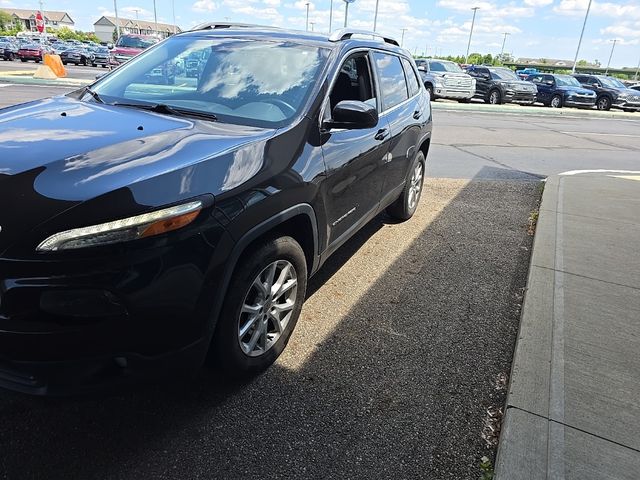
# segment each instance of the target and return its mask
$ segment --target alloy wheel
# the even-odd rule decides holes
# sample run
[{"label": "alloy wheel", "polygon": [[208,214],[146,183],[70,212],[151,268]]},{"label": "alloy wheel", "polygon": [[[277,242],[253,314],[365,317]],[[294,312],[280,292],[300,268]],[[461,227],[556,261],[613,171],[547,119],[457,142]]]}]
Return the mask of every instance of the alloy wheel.
[{"label": "alloy wheel", "polygon": [[285,260],[277,260],[263,269],[250,286],[242,305],[238,325],[238,338],[242,351],[247,355],[253,357],[261,356],[274,346],[288,325],[297,300],[298,288],[297,274],[293,265]]},{"label": "alloy wheel", "polygon": [[556,96],[552,98],[551,103],[551,107],[555,108],[559,108],[561,105],[561,98],[558,96]]},{"label": "alloy wheel", "polygon": [[597,109],[600,110],[607,110],[609,107],[609,100],[605,97],[603,97],[599,99],[597,103]]},{"label": "alloy wheel", "polygon": [[424,172],[422,163],[418,162],[414,170],[411,178],[410,183],[407,201],[409,209],[412,210],[414,209],[419,199],[422,188],[423,182],[423,176]]},{"label": "alloy wheel", "polygon": [[496,91],[492,91],[489,98],[490,104],[498,104],[499,102],[499,93]]}]

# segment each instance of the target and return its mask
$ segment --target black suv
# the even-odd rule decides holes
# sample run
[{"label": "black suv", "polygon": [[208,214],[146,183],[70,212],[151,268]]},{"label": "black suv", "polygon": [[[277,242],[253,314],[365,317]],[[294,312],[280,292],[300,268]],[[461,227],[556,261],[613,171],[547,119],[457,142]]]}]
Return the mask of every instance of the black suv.
[{"label": "black suv", "polygon": [[476,89],[475,98],[483,99],[486,103],[495,104],[509,103],[532,104],[536,101],[537,88],[530,83],[522,80],[511,70],[501,67],[471,66],[467,68],[467,73],[476,79]]},{"label": "black suv", "polygon": [[613,107],[620,108],[631,112],[640,110],[640,93],[633,89],[627,87],[616,78],[602,75],[595,75],[575,74],[574,76],[582,86],[595,92],[597,96],[596,105],[598,110],[609,110]]},{"label": "black suv", "polygon": [[[430,102],[410,54],[391,39],[346,29],[327,36],[260,27],[208,24],[161,42],[92,84],[71,94],[0,110],[0,200],[5,207],[0,212],[0,384],[31,393],[67,392],[160,371],[166,373],[210,362],[232,377],[256,374],[270,365],[284,349],[299,317],[308,280],[342,244],[382,210],[402,221],[412,217],[420,200],[431,136]],[[164,63],[200,50],[207,59],[197,79],[179,75],[179,90],[152,73]]]}]

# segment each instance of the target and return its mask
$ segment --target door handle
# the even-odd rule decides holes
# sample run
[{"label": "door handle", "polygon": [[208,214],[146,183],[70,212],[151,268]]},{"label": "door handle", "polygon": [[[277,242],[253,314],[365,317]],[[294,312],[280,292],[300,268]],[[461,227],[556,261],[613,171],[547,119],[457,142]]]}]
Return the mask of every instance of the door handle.
[{"label": "door handle", "polygon": [[422,112],[418,110],[416,110],[413,114],[413,118],[417,120],[418,119],[422,116]]},{"label": "door handle", "polygon": [[384,128],[378,131],[374,138],[377,140],[381,141],[385,139],[389,134],[388,129]]}]

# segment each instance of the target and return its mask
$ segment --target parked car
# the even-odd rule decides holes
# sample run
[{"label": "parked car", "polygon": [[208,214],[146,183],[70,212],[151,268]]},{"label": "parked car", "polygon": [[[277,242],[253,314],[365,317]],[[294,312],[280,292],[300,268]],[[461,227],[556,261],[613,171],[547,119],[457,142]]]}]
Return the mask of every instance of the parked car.
[{"label": "parked car", "polygon": [[38,63],[42,61],[45,54],[54,52],[49,46],[42,44],[38,44],[32,43],[30,44],[25,44],[19,47],[18,52],[18,58],[23,62],[27,62],[28,60],[32,60]]},{"label": "parked car", "polygon": [[596,105],[599,110],[609,110],[613,107],[620,108],[626,111],[636,111],[640,110],[640,94],[635,90],[627,87],[616,78],[602,75],[597,75],[575,74],[574,76],[582,86],[595,92],[597,96]]},{"label": "parked car", "polygon": [[199,51],[195,51],[188,54],[188,55],[184,60],[185,69],[185,73],[186,77],[191,78],[199,78],[206,63],[208,57],[206,52]]},{"label": "parked car", "polygon": [[51,48],[54,54],[59,55],[60,55],[65,51],[73,48],[75,46],[71,44],[63,41],[58,41],[51,44]]},{"label": "parked car", "polygon": [[[282,353],[295,326],[305,298],[307,280],[345,242],[381,211],[405,221],[415,213],[421,196],[431,136],[432,115],[429,100],[411,56],[392,39],[363,39],[345,28],[327,36],[267,28],[208,24],[172,37],[89,86],[69,94],[0,110],[0,203],[20,202],[20,208],[0,210],[0,320],[0,385],[30,393],[62,393],[130,379],[155,372],[166,375],[209,362],[231,376],[255,375],[269,366]],[[199,84],[177,88],[143,83],[153,69],[194,49],[209,53]],[[357,73],[355,81],[342,71],[345,64]]]},{"label": "parked car", "polygon": [[536,101],[537,88],[529,82],[521,80],[512,70],[500,67],[470,66],[467,70],[468,74],[476,79],[476,91],[475,98],[483,99],[486,103],[495,104],[509,103],[532,104]]},{"label": "parked car", "polygon": [[96,45],[88,48],[89,56],[89,60],[92,67],[99,65],[105,68],[110,65],[111,61],[111,56],[110,52],[108,48],[104,46]]},{"label": "parked car", "polygon": [[520,70],[516,70],[516,74],[520,79],[525,80],[529,80],[530,76],[539,74],[542,72],[539,72],[537,68],[529,67],[530,68],[525,68]]},{"label": "parked car", "polygon": [[144,35],[125,34],[120,36],[113,49],[112,54],[113,57],[118,64],[124,63],[148,48],[159,42],[159,40],[156,36]]},{"label": "parked car", "polygon": [[462,70],[458,64],[451,61],[432,59],[427,59],[419,68],[423,82],[432,99],[445,98],[467,102],[475,95],[476,85],[476,80]]},{"label": "parked car", "polygon": [[547,106],[555,108],[562,108],[563,106],[574,107],[593,107],[596,102],[596,95],[594,91],[581,87],[580,83],[571,75],[549,74],[538,74],[529,76],[529,80],[537,86],[537,100]]},{"label": "parked car", "polygon": [[61,60],[64,65],[71,63],[76,65],[89,65],[91,62],[90,55],[91,57],[91,52],[83,46],[73,46],[68,49],[61,52],[60,55]]},{"label": "parked car", "polygon": [[12,61],[18,58],[18,54],[19,48],[18,44],[12,40],[8,39],[0,42],[0,56],[3,60],[8,61]]},{"label": "parked car", "polygon": [[640,91],[640,84],[635,84],[637,85],[632,85],[630,88],[635,90]]}]

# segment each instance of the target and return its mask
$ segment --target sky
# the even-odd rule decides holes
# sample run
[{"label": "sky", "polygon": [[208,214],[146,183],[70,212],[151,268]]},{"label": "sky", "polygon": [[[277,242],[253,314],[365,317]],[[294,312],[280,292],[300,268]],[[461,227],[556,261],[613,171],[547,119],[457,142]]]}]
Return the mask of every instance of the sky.
[{"label": "sky", "polygon": [[[507,32],[505,51],[517,57],[550,58],[573,60],[589,0],[379,0],[378,31],[401,41],[404,32],[403,46],[418,55],[465,55],[472,18],[472,7],[478,7],[470,52],[499,54]],[[309,28],[319,32],[329,32],[330,0],[156,0],[158,21],[173,23],[172,3],[175,3],[175,22],[184,30],[206,21],[232,21],[280,26],[304,30],[306,26],[306,3],[309,3]],[[617,39],[611,62],[612,67],[636,67],[640,60],[640,0],[602,1],[593,0],[579,58],[591,61],[597,60],[606,66],[613,44],[612,39]],[[44,0],[44,9],[67,11],[76,23],[76,29],[93,32],[93,23],[102,15],[114,15],[114,0]],[[376,0],[356,0],[349,6],[349,27],[372,30]],[[136,8],[140,19],[153,20],[153,0],[116,0],[120,17],[135,18]],[[343,27],[345,4],[343,0],[333,0],[333,29]],[[28,0],[0,0],[0,6],[19,8],[37,8],[39,2]]]}]

